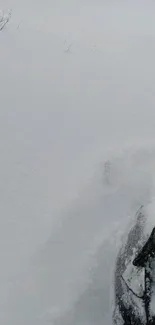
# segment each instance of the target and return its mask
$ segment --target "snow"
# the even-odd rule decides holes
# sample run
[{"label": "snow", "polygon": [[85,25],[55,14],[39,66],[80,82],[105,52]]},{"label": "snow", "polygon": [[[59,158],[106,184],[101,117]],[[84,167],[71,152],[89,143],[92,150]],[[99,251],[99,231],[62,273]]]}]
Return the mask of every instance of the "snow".
[{"label": "snow", "polygon": [[127,284],[137,296],[142,297],[143,297],[144,292],[145,288],[145,282],[144,278],[145,274],[144,272],[144,268],[141,269],[137,271],[136,267],[132,266],[131,262],[128,266],[127,264],[127,268],[123,275],[123,278]]},{"label": "snow", "polygon": [[[154,200],[155,161],[154,128],[155,124],[154,95],[155,69],[154,61],[155,53],[153,3],[131,2],[127,4],[123,1],[119,3],[94,1],[48,1],[2,0],[0,9],[7,13],[12,10],[11,19],[0,33],[1,50],[0,55],[0,98],[1,102],[0,115],[0,147],[1,151],[0,186],[1,200],[0,217],[0,322],[5,325],[33,325],[37,324],[80,325],[111,324],[112,301],[113,297],[112,283],[115,260],[125,229],[141,204],[145,205]],[[154,205],[152,202],[149,209],[150,222],[154,221]]]},{"label": "snow", "polygon": [[155,225],[155,200],[154,196],[152,196],[149,203],[148,204],[144,209],[145,217],[146,215],[146,220],[144,230],[144,234],[146,239],[148,239]]}]

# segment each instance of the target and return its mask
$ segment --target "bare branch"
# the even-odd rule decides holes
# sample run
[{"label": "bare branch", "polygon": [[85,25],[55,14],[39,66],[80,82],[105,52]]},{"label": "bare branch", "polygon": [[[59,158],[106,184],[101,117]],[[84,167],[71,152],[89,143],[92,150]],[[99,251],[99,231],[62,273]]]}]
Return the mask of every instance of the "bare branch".
[{"label": "bare branch", "polygon": [[0,19],[0,31],[2,31],[7,23],[10,21],[11,17],[12,11],[10,10],[7,15],[4,15],[4,12],[1,12]]}]

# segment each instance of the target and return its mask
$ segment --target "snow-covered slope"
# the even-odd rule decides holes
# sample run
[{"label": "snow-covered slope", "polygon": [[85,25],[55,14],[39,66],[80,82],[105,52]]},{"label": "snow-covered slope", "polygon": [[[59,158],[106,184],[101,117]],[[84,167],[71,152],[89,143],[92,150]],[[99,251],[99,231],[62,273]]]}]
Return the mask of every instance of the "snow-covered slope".
[{"label": "snow-covered slope", "polygon": [[68,0],[65,6],[60,0],[57,5],[52,1],[42,2],[9,0],[0,2],[4,9],[12,9],[12,18],[0,34],[1,49],[0,54],[0,98],[1,102],[0,115],[0,146],[1,150],[0,187],[1,195],[0,216],[0,322],[7,325],[48,324],[54,322],[58,324],[107,324],[110,317],[110,286],[114,260],[120,236],[128,220],[135,212],[139,205],[148,201],[154,193],[154,170],[155,154],[154,145],[155,125],[154,96],[155,68],[154,64],[155,50],[154,31],[151,24],[153,8],[151,2],[147,7],[141,4],[126,5],[120,1],[117,5],[97,2],[76,1],[71,5]]}]

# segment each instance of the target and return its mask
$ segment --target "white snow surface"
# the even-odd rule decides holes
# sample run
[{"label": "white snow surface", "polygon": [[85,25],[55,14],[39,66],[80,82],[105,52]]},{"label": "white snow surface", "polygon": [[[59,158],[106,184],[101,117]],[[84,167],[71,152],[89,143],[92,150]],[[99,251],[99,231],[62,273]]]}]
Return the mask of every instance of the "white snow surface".
[{"label": "white snow surface", "polygon": [[111,320],[113,297],[113,275],[116,255],[120,246],[123,234],[140,206],[149,204],[150,225],[154,224],[155,170],[155,88],[155,40],[154,1],[127,1],[47,0],[1,0],[0,5],[6,17],[11,9],[12,14],[11,19],[0,33],[0,104],[0,148],[1,152],[0,167],[0,262],[0,323],[4,325],[111,325]]}]

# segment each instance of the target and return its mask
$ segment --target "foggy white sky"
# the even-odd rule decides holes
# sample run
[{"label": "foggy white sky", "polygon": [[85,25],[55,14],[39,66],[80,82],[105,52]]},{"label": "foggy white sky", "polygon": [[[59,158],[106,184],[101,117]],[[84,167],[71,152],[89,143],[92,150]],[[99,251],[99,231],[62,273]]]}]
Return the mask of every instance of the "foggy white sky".
[{"label": "foggy white sky", "polygon": [[[154,5],[153,1],[112,2],[98,1],[50,1],[2,0],[0,4],[2,10],[12,9],[12,18],[6,29],[0,35],[1,50],[0,55],[0,148],[1,152],[0,169],[0,188],[1,198],[0,211],[1,287],[0,294],[1,310],[3,310],[4,298],[4,292],[6,298],[14,280],[20,272],[20,268],[34,252],[50,236],[53,222],[57,217],[58,211],[60,219],[64,217],[64,208],[70,205],[79,192],[90,180],[99,163],[106,157],[108,150],[122,150],[125,146],[153,143],[155,134],[155,94],[154,90],[155,82],[155,38]],[[71,53],[64,52],[72,42]],[[64,238],[68,238],[68,233],[65,229]],[[61,294],[58,290],[57,300]],[[55,277],[52,281],[57,285]],[[74,252],[74,246],[71,256]]]},{"label": "foggy white sky", "polygon": [[87,30],[87,38],[91,37],[91,33],[102,34],[108,31],[113,30],[123,33],[124,32],[143,34],[155,34],[154,18],[153,14],[154,10],[154,5],[153,1],[129,1],[131,2],[123,1],[91,1],[83,0],[78,1],[76,0],[72,1],[68,0],[64,1],[61,0],[57,1],[42,1],[8,0],[1,0],[1,7],[4,9],[12,8],[13,12],[14,18],[24,21],[37,29],[40,27],[44,30],[55,33],[61,36],[65,34],[72,35],[73,38],[82,37],[83,32]]}]

